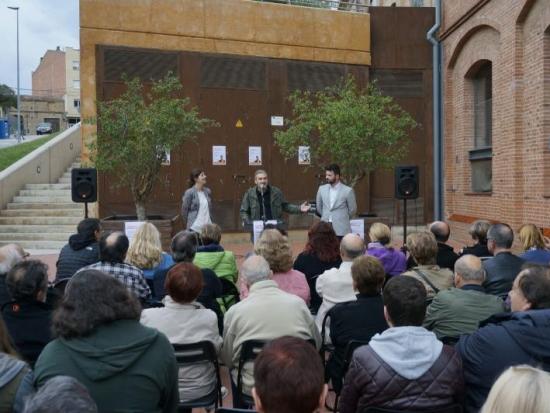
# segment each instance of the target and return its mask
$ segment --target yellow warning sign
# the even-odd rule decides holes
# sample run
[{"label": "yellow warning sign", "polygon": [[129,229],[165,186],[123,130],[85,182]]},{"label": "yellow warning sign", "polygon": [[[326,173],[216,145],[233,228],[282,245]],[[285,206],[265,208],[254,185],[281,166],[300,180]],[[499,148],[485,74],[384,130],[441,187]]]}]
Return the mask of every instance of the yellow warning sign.
[{"label": "yellow warning sign", "polygon": [[241,120],[239,119],[238,119],[235,126],[237,128],[242,128],[243,126],[243,124]]}]

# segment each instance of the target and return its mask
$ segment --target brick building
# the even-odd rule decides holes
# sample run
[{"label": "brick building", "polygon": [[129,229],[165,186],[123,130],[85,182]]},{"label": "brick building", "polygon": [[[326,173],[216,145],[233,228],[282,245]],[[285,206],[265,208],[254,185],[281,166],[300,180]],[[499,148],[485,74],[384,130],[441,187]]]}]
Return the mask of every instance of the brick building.
[{"label": "brick building", "polygon": [[71,125],[80,121],[80,51],[67,46],[63,51],[58,46],[56,50],[48,50],[41,59],[39,64],[35,71],[32,72],[32,84],[33,96],[53,98],[60,98],[64,100],[64,110],[66,113],[67,124]]},{"label": "brick building", "polygon": [[476,218],[507,222],[516,230],[522,223],[532,223],[544,228],[547,235],[550,227],[550,106],[550,2],[545,0],[465,0],[458,2],[443,2],[442,26],[439,32],[443,47],[444,116],[445,212],[452,226],[455,238],[460,242],[468,242],[467,228]]},{"label": "brick building", "polygon": [[[67,128],[67,120],[65,114],[63,97],[51,97],[47,96],[43,97],[37,96],[21,95],[21,104],[22,132],[26,134],[35,134],[38,124],[45,122],[51,123],[54,132]],[[17,108],[11,108],[9,112],[10,124],[16,128],[17,122]]]}]

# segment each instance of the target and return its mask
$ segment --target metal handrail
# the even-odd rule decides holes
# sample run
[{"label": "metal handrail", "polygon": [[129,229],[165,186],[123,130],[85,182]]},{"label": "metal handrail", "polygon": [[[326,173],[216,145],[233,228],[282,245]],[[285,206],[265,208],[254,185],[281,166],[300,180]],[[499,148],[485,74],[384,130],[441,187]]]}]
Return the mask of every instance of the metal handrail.
[{"label": "metal handrail", "polygon": [[291,0],[254,0],[256,1],[290,5],[325,9],[332,10],[345,11],[363,13],[368,13],[369,6],[360,2],[364,0]]}]

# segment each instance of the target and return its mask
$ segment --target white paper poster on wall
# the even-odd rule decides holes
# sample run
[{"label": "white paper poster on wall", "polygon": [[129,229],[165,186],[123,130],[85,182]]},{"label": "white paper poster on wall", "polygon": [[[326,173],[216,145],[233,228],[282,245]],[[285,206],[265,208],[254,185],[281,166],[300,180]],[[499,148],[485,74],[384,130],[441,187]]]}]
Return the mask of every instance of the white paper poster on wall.
[{"label": "white paper poster on wall", "polygon": [[362,219],[356,219],[354,220],[350,220],[351,232],[351,233],[359,235],[363,240],[365,239],[364,220]]},{"label": "white paper poster on wall", "polygon": [[299,146],[298,151],[298,161],[299,165],[309,165],[311,164],[310,155],[310,150],[309,146]]},{"label": "white paper poster on wall", "polygon": [[131,242],[134,235],[137,230],[144,222],[142,221],[129,221],[125,222],[125,229],[124,231],[130,242]]},{"label": "white paper poster on wall", "polygon": [[227,164],[227,159],[226,146],[213,146],[212,149],[212,159],[213,165],[219,165],[223,166]]},{"label": "white paper poster on wall", "polygon": [[271,116],[271,126],[284,126],[284,117],[282,116]]},{"label": "white paper poster on wall", "polygon": [[262,165],[262,150],[261,146],[249,146],[249,165],[258,166]]}]

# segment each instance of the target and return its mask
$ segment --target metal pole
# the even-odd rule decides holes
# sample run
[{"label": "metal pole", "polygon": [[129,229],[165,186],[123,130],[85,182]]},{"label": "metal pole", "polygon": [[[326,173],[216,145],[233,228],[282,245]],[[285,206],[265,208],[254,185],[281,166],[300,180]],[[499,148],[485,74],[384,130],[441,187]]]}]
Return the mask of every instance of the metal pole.
[{"label": "metal pole", "polygon": [[406,246],[407,230],[407,198],[404,198],[403,201],[404,208],[403,213],[403,246]]},{"label": "metal pole", "polygon": [[20,142],[21,140],[21,130],[20,97],[20,70],[19,47],[19,7],[8,6],[9,9],[16,11],[17,27],[17,137],[17,141]]}]

